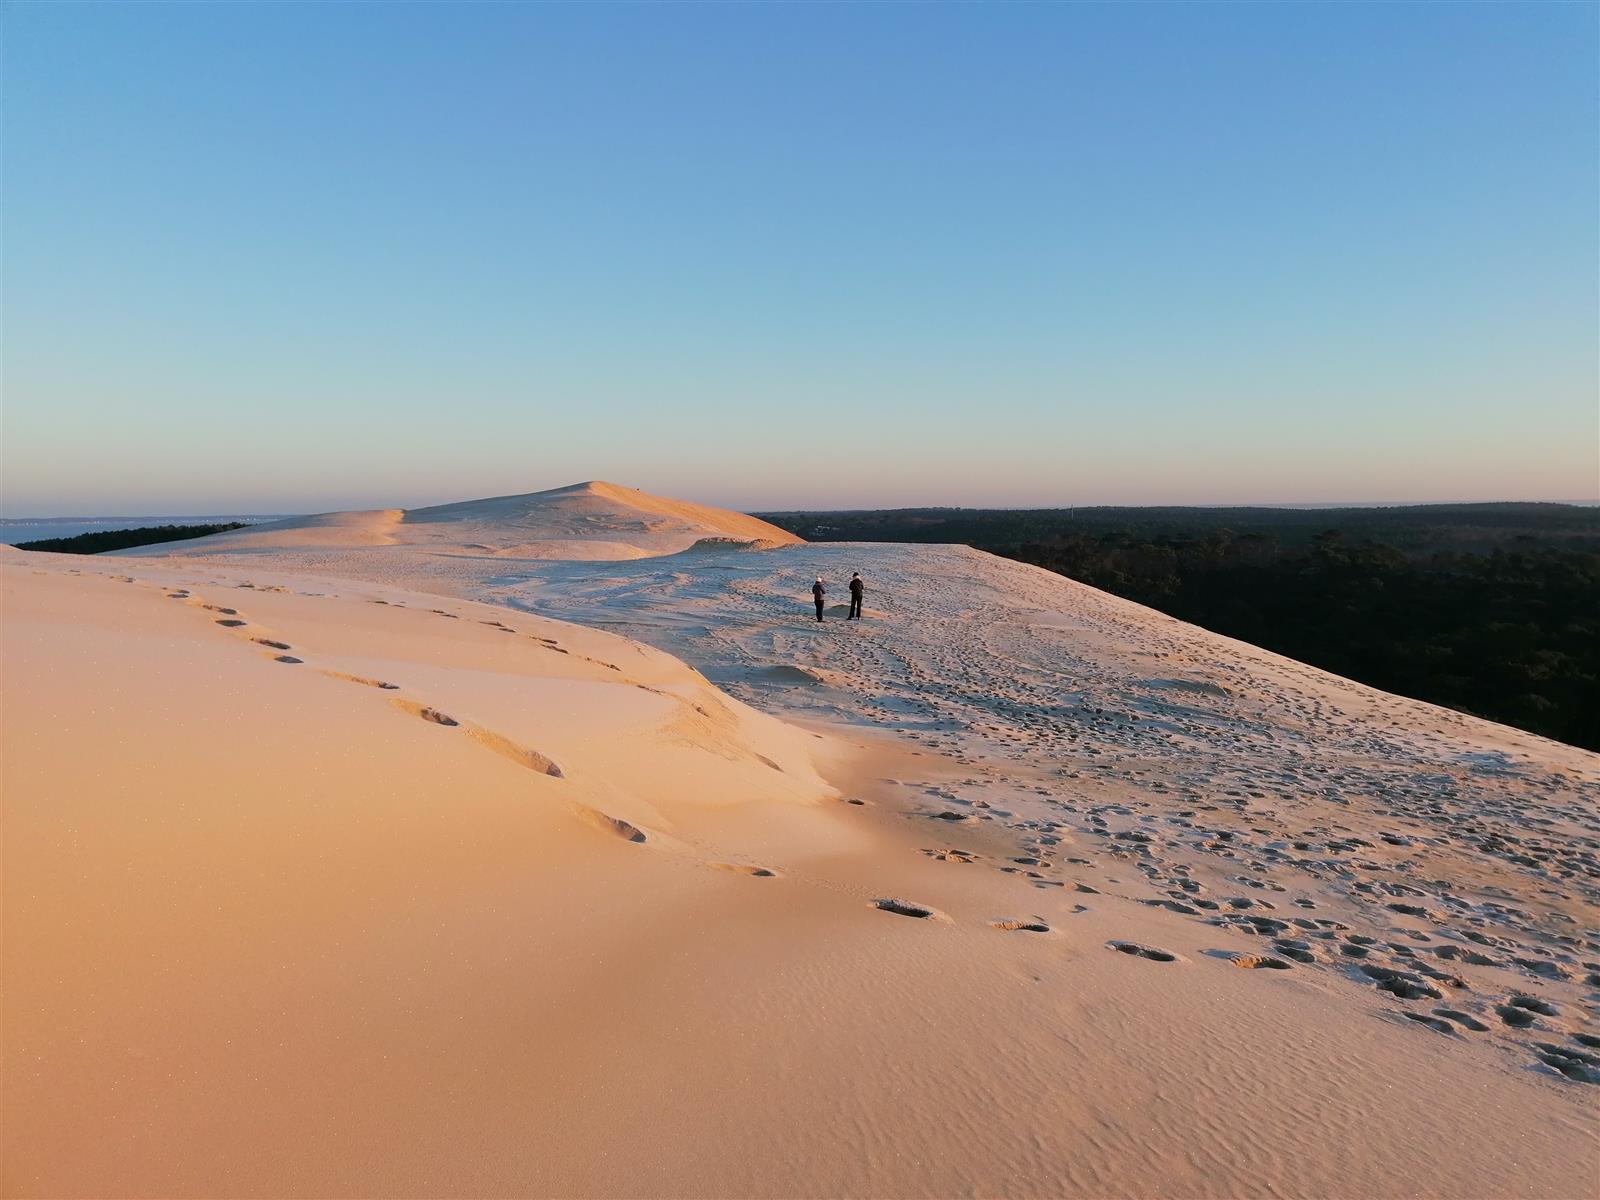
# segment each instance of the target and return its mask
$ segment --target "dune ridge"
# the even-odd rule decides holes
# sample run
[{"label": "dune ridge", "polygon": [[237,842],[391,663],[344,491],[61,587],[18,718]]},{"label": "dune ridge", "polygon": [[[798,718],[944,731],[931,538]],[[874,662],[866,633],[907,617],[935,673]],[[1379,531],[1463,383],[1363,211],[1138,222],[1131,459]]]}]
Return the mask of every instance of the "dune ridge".
[{"label": "dune ridge", "polygon": [[663,497],[598,480],[533,493],[510,495],[407,510],[391,509],[330,513],[273,522],[179,544],[165,551],[155,545],[119,552],[131,557],[181,556],[288,549],[394,546],[426,547],[437,552],[509,558],[612,561],[724,547],[770,548],[801,543],[801,539],[774,525],[740,513]]}]

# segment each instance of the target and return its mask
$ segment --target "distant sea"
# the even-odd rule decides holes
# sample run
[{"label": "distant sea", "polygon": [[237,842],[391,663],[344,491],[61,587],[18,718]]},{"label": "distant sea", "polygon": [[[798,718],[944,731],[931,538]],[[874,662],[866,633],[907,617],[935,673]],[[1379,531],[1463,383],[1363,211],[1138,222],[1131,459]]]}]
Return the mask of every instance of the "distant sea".
[{"label": "distant sea", "polygon": [[201,525],[239,522],[251,524],[282,519],[282,515],[171,515],[136,517],[84,517],[0,518],[0,544],[12,545],[28,541],[78,536],[87,533],[165,525]]}]

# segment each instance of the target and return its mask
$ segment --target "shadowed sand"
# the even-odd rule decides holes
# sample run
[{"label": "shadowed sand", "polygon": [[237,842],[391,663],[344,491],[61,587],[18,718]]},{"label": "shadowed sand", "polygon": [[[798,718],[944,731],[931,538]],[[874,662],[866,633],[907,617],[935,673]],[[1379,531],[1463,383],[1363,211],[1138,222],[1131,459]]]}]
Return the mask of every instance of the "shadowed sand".
[{"label": "shadowed sand", "polygon": [[[613,562],[508,561],[454,547],[443,520],[429,544],[189,544],[182,554],[89,560],[1,551],[5,583],[6,1018],[5,1183],[7,1195],[1577,1196],[1592,1189],[1600,974],[1594,915],[1597,756],[1361,687],[1026,568],[952,547],[793,546],[755,554],[709,549]],[[805,584],[866,574],[874,621],[807,626]]]}]

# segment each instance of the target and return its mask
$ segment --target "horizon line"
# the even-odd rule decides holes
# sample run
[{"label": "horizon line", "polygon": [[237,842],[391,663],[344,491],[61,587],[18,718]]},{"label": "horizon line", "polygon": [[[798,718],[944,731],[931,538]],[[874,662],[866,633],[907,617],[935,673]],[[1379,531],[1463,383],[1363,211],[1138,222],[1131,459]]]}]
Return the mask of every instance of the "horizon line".
[{"label": "horizon line", "polygon": [[[1600,499],[1488,499],[1182,503],[1115,504],[1111,503],[1073,503],[984,505],[925,503],[920,504],[862,505],[822,508],[798,507],[755,507],[729,510],[757,514],[848,513],[910,511],[931,509],[976,512],[1069,511],[1079,509],[1150,510],[1158,509],[1233,510],[1263,509],[1288,511],[1326,509],[1352,510],[1507,505],[1556,505],[1585,508],[1600,507]],[[182,517],[244,517],[282,519],[327,513],[371,511],[396,505],[380,505],[364,507],[264,512],[214,510],[208,511],[121,514],[101,513],[55,513],[44,515],[11,516],[0,511],[0,521],[15,523],[108,520],[122,521]]]}]

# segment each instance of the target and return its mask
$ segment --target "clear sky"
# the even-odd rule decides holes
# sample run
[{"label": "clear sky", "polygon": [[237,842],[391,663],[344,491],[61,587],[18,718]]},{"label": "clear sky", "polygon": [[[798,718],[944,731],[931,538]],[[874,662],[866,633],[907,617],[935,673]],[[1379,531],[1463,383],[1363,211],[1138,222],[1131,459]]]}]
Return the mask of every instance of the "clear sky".
[{"label": "clear sky", "polygon": [[5,515],[283,511],[418,504],[540,489],[592,477],[742,508],[920,504],[1213,503],[1598,497],[1600,486],[1597,8],[1592,4],[267,4],[9,3],[5,12]]}]

